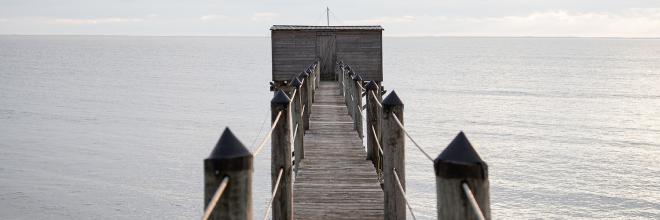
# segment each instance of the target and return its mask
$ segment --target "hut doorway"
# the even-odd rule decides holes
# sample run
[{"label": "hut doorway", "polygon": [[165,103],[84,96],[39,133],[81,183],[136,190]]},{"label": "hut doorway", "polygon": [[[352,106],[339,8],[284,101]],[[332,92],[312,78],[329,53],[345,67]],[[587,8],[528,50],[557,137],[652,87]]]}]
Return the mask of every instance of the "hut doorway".
[{"label": "hut doorway", "polygon": [[321,80],[335,80],[335,65],[336,61],[335,42],[335,35],[318,35],[317,40],[318,54],[320,61],[320,70]]}]

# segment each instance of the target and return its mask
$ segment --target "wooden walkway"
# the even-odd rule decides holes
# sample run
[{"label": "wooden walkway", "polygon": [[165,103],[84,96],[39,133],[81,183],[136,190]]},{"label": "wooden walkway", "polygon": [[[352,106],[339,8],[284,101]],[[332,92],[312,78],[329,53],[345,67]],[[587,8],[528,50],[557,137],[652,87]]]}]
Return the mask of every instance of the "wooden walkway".
[{"label": "wooden walkway", "polygon": [[304,137],[305,158],[300,165],[294,184],[294,207],[296,219],[383,219],[384,195],[377,178],[376,172],[371,162],[365,159],[366,155],[362,141],[353,128],[353,124],[336,82],[328,82],[322,81],[316,95],[315,102],[312,107],[312,112],[310,120],[310,129],[306,133]]}]

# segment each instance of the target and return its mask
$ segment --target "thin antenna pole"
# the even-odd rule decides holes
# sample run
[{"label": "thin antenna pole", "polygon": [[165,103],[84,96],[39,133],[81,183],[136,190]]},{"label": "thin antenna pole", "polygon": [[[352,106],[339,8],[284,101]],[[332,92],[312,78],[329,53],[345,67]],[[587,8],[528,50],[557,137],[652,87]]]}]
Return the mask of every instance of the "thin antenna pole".
[{"label": "thin antenna pole", "polygon": [[331,26],[329,24],[329,7],[326,6],[326,14],[327,26]]}]

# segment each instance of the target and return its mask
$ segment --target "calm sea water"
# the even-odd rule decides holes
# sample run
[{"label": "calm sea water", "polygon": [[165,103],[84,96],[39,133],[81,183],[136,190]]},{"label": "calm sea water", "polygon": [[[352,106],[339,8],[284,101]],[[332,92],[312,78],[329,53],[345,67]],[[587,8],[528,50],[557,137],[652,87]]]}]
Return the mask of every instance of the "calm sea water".
[{"label": "calm sea water", "polygon": [[[252,148],[264,134],[268,123],[270,64],[270,43],[268,38],[194,37],[19,36],[0,36],[0,219],[195,219],[201,216],[203,204],[202,161],[210,152],[224,127],[229,126],[245,144]],[[490,168],[492,215],[498,219],[537,219],[595,218],[660,219],[660,40],[645,39],[551,38],[384,38],[385,89],[397,91],[406,106],[406,125],[416,140],[430,153],[437,155],[462,129]],[[408,141],[406,156],[408,191],[416,216],[425,219],[435,219],[435,182],[431,163]],[[256,159],[254,187],[255,218],[261,218],[270,191],[269,156],[267,150]]]}]

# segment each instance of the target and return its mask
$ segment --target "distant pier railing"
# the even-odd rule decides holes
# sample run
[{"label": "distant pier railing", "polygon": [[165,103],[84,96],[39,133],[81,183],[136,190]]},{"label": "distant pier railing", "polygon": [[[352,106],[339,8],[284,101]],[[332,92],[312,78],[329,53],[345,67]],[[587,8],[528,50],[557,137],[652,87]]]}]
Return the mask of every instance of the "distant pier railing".
[{"label": "distant pier railing", "polygon": [[[383,190],[385,200],[383,208],[385,219],[406,219],[406,209],[410,210],[412,218],[417,219],[407,198],[405,171],[405,138],[409,138],[420,152],[433,163],[436,180],[437,205],[437,219],[491,219],[488,173],[488,166],[478,155],[463,132],[459,133],[445,149],[434,159],[417,143],[406,129],[404,121],[404,104],[394,90],[384,97],[387,92],[378,80],[365,82],[357,71],[341,61],[336,66],[335,77],[349,114],[353,120],[353,127],[359,137],[366,138],[367,159],[372,161]],[[293,219],[293,177],[301,161],[305,158],[303,138],[305,131],[309,129],[309,123],[316,92],[320,83],[320,69],[317,61],[298,74],[293,74],[290,80],[271,83],[271,90],[275,92],[271,102],[271,127],[262,140],[251,152],[226,128],[209,157],[204,161],[205,205],[203,219],[252,219],[252,188],[253,160],[262,150],[269,139],[271,140],[271,179],[272,193],[262,219],[287,220]]]}]

